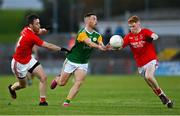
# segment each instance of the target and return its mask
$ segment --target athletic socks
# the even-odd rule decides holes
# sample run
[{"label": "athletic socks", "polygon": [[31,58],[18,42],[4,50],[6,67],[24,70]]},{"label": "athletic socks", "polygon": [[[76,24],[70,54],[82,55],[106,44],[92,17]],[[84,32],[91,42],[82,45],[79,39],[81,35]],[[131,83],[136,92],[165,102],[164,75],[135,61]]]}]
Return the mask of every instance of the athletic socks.
[{"label": "athletic socks", "polygon": [[42,96],[44,97],[40,97],[40,102],[46,102],[46,97]]},{"label": "athletic socks", "polygon": [[72,101],[69,99],[65,99],[64,102],[69,103]]},{"label": "athletic socks", "polygon": [[155,89],[153,90],[156,95],[159,96],[162,94],[164,94],[164,92],[160,89],[162,88],[157,88],[159,89]]}]

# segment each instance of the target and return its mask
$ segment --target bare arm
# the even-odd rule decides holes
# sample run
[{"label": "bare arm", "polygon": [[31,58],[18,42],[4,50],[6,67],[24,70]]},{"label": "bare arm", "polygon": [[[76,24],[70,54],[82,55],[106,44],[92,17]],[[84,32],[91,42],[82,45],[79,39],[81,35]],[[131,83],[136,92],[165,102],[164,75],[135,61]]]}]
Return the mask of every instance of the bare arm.
[{"label": "bare arm", "polygon": [[153,40],[157,40],[158,39],[158,35],[154,33],[152,33],[150,37],[145,38],[145,42],[146,41],[151,43]]},{"label": "bare arm", "polygon": [[118,48],[113,48],[109,43],[105,46],[106,48],[106,49],[110,51],[111,50],[121,50],[123,47],[122,46]]},{"label": "bare arm", "polygon": [[34,57],[38,59],[38,46],[36,45],[34,45],[32,49]]},{"label": "bare arm", "polygon": [[60,47],[54,44],[50,43],[44,41],[42,45],[42,47],[46,48],[53,51],[63,51],[68,53],[71,52],[71,51],[63,47]]},{"label": "bare arm", "polygon": [[42,47],[46,48],[53,51],[60,51],[61,49],[62,48],[54,44],[50,43],[44,41],[42,45]]},{"label": "bare arm", "polygon": [[93,42],[88,38],[84,40],[84,44],[85,42],[88,46],[99,49],[100,50],[105,51],[106,50],[104,46],[102,45],[104,44],[97,44]]}]

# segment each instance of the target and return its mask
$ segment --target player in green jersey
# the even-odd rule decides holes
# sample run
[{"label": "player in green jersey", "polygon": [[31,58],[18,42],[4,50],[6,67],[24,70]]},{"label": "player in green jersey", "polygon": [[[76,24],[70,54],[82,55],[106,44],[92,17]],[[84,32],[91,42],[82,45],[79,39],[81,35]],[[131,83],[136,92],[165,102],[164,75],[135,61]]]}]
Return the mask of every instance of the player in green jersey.
[{"label": "player in green jersey", "polygon": [[106,48],[103,44],[102,37],[99,33],[94,30],[97,24],[97,16],[93,13],[87,13],[84,17],[84,19],[85,27],[83,28],[79,31],[75,41],[75,44],[71,50],[71,52],[67,54],[66,61],[65,59],[61,74],[54,79],[51,84],[51,89],[54,89],[57,85],[62,86],[64,86],[67,82],[72,73],[75,77],[74,83],[67,96],[63,104],[64,107],[69,106],[70,102],[75,96],[78,92],[82,83],[84,82],[86,74],[87,74],[88,66],[88,61],[93,49],[96,48],[102,51],[105,51],[106,49]]}]

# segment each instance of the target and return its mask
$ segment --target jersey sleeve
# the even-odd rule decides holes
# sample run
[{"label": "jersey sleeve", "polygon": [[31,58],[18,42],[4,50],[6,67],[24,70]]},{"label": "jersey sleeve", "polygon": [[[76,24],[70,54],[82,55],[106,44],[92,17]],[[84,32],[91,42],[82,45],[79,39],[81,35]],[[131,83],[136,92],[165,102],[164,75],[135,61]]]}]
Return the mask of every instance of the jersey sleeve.
[{"label": "jersey sleeve", "polygon": [[83,42],[85,39],[89,38],[85,32],[81,32],[81,34],[80,32],[77,39],[79,42]]},{"label": "jersey sleeve", "polygon": [[129,36],[127,34],[123,39],[123,46],[121,47],[125,48],[128,44],[129,46]]},{"label": "jersey sleeve", "polygon": [[99,36],[97,41],[99,42],[97,43],[103,43],[101,34],[100,36]]},{"label": "jersey sleeve", "polygon": [[35,35],[34,34],[33,39],[36,45],[41,46],[42,46],[42,45],[44,41],[39,38],[39,37]]},{"label": "jersey sleeve", "polygon": [[154,32],[149,29],[144,29],[144,33],[146,37],[151,37],[151,36]]}]

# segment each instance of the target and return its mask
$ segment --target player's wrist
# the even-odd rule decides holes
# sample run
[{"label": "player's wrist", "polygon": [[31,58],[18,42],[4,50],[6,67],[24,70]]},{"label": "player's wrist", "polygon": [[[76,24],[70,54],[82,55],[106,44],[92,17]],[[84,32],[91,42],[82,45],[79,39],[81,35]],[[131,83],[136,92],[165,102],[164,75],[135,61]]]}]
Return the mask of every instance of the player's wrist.
[{"label": "player's wrist", "polygon": [[151,43],[153,40],[153,38],[152,37],[148,37],[144,40],[147,42]]},{"label": "player's wrist", "polygon": [[100,45],[98,45],[98,49],[100,49],[101,51],[102,46]]},{"label": "player's wrist", "polygon": [[67,49],[68,48],[61,47],[60,51],[69,53],[71,51]]}]

